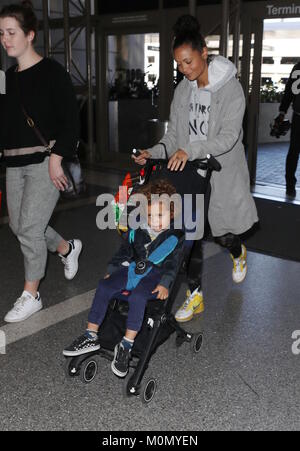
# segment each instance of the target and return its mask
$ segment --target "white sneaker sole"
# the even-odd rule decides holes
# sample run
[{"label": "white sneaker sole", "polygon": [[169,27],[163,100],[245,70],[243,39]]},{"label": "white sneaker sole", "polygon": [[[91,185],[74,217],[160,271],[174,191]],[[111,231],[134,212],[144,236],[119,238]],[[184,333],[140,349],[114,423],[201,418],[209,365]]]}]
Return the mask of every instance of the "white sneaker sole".
[{"label": "white sneaker sole", "polygon": [[176,321],[182,323],[191,321],[195,316],[201,315],[204,311],[205,310],[204,305],[201,309],[201,311],[196,311],[192,312],[189,316],[185,317],[177,317],[175,316]]},{"label": "white sneaker sole", "polygon": [[100,345],[96,345],[96,346],[91,347],[84,350],[78,351],[63,351],[63,355],[67,357],[74,357],[86,354],[97,351],[99,350],[101,346]]},{"label": "white sneaker sole", "polygon": [[126,371],[128,372],[123,373],[118,370],[117,369],[114,365],[114,360],[116,359],[117,353],[117,347],[115,347],[114,354],[114,359],[111,365],[112,372],[117,376],[121,378],[125,378],[127,375],[129,370]]},{"label": "white sneaker sole", "polygon": [[83,248],[82,242],[78,240],[78,247],[76,251],[74,251],[74,258],[77,259],[76,269],[74,273],[73,272],[71,276],[67,276],[65,272],[65,276],[66,280],[70,281],[74,279],[78,272],[79,268],[79,262],[78,262],[80,255],[82,251],[82,246]]},{"label": "white sneaker sole", "polygon": [[28,319],[32,316],[37,313],[41,310],[42,310],[43,306],[44,305],[40,305],[35,311],[29,313],[24,317],[20,318],[10,319],[6,317],[4,319],[5,322],[8,323],[17,323],[22,322]]},{"label": "white sneaker sole", "polygon": [[121,378],[125,378],[127,376],[128,372],[128,370],[126,373],[122,373],[116,369],[113,363],[111,365],[112,372],[117,376]]}]

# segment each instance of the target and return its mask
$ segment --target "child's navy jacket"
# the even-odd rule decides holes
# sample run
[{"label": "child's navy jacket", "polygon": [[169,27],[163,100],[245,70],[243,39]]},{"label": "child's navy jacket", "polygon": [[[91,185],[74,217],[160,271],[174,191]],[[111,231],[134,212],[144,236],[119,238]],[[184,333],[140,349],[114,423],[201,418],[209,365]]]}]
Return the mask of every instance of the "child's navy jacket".
[{"label": "child's navy jacket", "polygon": [[171,229],[160,233],[152,242],[148,231],[140,228],[135,231],[129,230],[127,239],[122,245],[119,250],[112,259],[108,267],[108,273],[111,274],[124,267],[123,263],[128,261],[129,265],[142,261],[146,262],[149,266],[158,268],[161,272],[161,280],[159,284],[169,289],[175,280],[182,260],[183,251],[185,239],[184,231]]}]

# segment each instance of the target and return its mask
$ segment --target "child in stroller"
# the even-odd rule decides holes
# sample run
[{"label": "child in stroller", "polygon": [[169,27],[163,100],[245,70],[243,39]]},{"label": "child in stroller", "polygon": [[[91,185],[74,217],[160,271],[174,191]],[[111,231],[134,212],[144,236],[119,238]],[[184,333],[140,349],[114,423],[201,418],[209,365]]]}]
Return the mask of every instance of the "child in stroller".
[{"label": "child in stroller", "polygon": [[165,179],[151,182],[139,190],[139,194],[143,194],[147,200],[147,209],[142,227],[135,230],[129,230],[127,239],[113,258],[108,267],[108,274],[100,282],[88,318],[88,324],[85,333],[79,337],[68,347],[64,349],[63,354],[67,357],[74,357],[100,350],[101,346],[98,334],[107,312],[111,300],[116,297],[123,296],[127,297],[129,308],[125,335],[119,343],[114,347],[114,355],[111,367],[114,374],[122,378],[127,376],[134,341],[142,326],[147,302],[155,299],[165,301],[169,296],[169,291],[175,280],[182,258],[185,236],[183,230],[174,230],[174,204],[165,201],[163,197],[158,200],[153,200],[153,195],[160,196],[166,194],[169,198],[177,192],[173,185]]},{"label": "child in stroller", "polygon": [[[135,231],[124,228],[120,220],[121,202],[119,198],[114,204],[119,232],[126,237],[126,242],[109,267],[110,277],[100,282],[100,287],[96,294],[93,307],[101,304],[101,316],[91,316],[87,331],[63,352],[65,356],[65,372],[67,379],[79,376],[82,382],[89,383],[96,377],[98,369],[98,357],[111,361],[113,370],[118,376],[127,374],[122,385],[125,398],[139,395],[143,403],[151,402],[156,392],[157,382],[153,377],[145,379],[144,376],[152,356],[161,345],[175,332],[176,336],[175,345],[180,348],[185,342],[189,345],[192,355],[199,353],[202,347],[203,339],[202,332],[191,333],[183,329],[175,319],[172,310],[182,279],[179,275],[181,269],[184,265],[186,247],[185,234],[182,230],[163,230],[173,224],[174,211],[165,222],[162,205],[152,212],[153,216],[157,218],[158,227],[154,226],[150,227],[147,220],[145,230]],[[213,170],[220,171],[220,164],[209,154],[206,161],[190,162],[193,173],[178,183],[178,176],[166,171],[168,160],[148,160],[146,165],[133,180],[128,176],[124,182],[128,193],[123,200],[130,206],[131,195],[143,186],[141,192],[148,198],[151,193],[177,193],[181,195],[189,190],[193,192],[193,179],[196,183],[197,191],[202,192],[208,200],[210,176]],[[206,168],[206,173],[199,191],[198,168],[202,170]],[[139,279],[143,283],[151,281],[143,290],[139,290],[139,284],[135,285]],[[127,313],[133,305],[132,299],[136,305],[133,312],[139,312],[136,317],[131,310],[129,323]],[[130,290],[120,291],[125,287],[130,273],[130,281],[136,281],[129,286]],[[122,277],[118,282],[117,290],[115,282],[122,272]],[[132,293],[139,302],[129,297]],[[121,264],[129,259],[125,267]],[[133,181],[138,181],[136,186]],[[136,323],[131,323],[132,318]]]}]

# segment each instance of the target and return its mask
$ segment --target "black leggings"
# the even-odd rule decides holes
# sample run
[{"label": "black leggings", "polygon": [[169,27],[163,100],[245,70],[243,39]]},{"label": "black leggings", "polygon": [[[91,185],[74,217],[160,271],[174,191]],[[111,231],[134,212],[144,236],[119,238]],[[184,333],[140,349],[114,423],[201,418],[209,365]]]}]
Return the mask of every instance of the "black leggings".
[{"label": "black leggings", "polygon": [[[201,289],[202,283],[203,256],[202,240],[199,240],[194,242],[192,249],[186,261],[187,265],[187,275],[189,288],[191,292],[195,291],[197,289]],[[234,258],[238,258],[242,253],[242,245],[240,237],[237,235],[232,234],[228,234],[221,237],[215,238],[215,241],[223,247],[227,248],[233,256]]]},{"label": "black leggings", "polygon": [[236,258],[240,257],[242,253],[242,243],[240,237],[236,235],[230,233],[221,237],[215,238],[215,241],[220,245],[225,248],[229,250],[235,259]]}]

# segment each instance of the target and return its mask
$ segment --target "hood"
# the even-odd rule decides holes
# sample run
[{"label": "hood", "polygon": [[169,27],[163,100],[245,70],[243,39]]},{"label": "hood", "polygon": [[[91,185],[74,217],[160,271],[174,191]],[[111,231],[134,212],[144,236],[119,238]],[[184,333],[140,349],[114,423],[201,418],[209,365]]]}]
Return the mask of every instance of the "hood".
[{"label": "hood", "polygon": [[[208,68],[208,72],[209,84],[204,89],[214,93],[216,92],[226,84],[231,79],[237,74],[237,70],[235,66],[231,61],[226,58],[222,56],[212,56]],[[192,81],[194,82],[190,82],[194,88],[197,87],[197,81]]]}]

